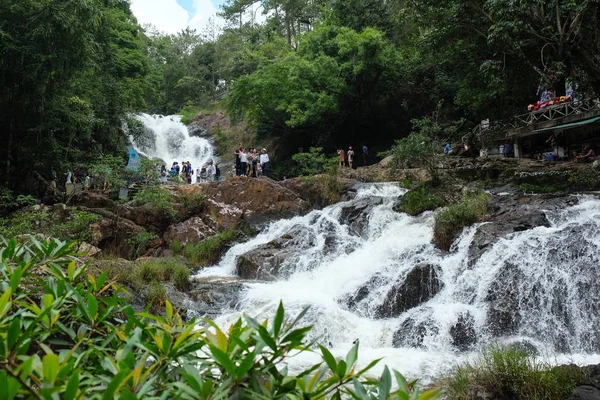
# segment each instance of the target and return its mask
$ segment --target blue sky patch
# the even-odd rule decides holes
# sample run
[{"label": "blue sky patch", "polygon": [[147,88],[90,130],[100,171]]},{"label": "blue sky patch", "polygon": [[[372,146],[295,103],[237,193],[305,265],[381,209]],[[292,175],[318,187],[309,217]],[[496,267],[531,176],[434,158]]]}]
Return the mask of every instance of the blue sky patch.
[{"label": "blue sky patch", "polygon": [[[194,16],[195,12],[194,5],[193,7],[194,0],[177,0],[177,3],[181,5],[188,13],[190,16],[190,18]],[[220,6],[226,1],[224,0],[211,0],[212,2],[218,10],[220,10]]]}]

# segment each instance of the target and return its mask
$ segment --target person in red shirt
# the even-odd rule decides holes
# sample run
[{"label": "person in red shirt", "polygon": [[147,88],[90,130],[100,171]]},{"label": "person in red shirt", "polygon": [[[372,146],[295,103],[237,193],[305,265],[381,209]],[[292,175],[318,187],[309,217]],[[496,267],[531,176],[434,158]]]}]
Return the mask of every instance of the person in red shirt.
[{"label": "person in red shirt", "polygon": [[345,163],[345,153],[343,149],[339,149],[338,151],[339,157],[340,167],[344,167]]}]

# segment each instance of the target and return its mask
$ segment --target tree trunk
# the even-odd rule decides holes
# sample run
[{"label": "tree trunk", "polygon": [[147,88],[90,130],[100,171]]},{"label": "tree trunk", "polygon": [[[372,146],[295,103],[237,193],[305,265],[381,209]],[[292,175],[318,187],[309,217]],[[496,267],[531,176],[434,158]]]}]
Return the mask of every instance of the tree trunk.
[{"label": "tree trunk", "polygon": [[9,188],[11,173],[10,175],[11,163],[12,154],[13,140],[14,121],[11,117],[11,121],[9,125],[9,134],[7,146],[6,166],[5,177],[5,186]]}]

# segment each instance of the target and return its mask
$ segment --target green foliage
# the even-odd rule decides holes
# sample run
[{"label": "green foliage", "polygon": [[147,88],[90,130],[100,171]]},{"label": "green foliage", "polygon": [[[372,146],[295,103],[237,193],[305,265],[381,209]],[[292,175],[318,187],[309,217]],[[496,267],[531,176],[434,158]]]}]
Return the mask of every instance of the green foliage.
[{"label": "green foliage", "polygon": [[337,165],[338,159],[337,157],[329,157],[324,154],[322,147],[311,147],[308,153],[306,152],[294,154],[291,159],[298,165],[299,176],[313,176],[319,174],[324,173],[326,169],[331,169],[332,166]]},{"label": "green foliage", "polygon": [[581,383],[584,377],[580,369],[572,366],[553,367],[529,354],[525,350],[514,347],[492,347],[485,350],[477,361],[460,366],[452,374],[444,383],[448,386],[448,398],[459,400],[468,400],[483,396],[496,399],[535,400],[561,400],[569,397],[576,385]]},{"label": "green foliage", "polygon": [[591,166],[585,166],[587,167],[578,170],[571,174],[569,178],[569,184],[573,189],[578,190],[595,190],[600,189],[600,170]]},{"label": "green foliage", "polygon": [[197,192],[189,193],[191,192],[186,192],[181,194],[180,203],[184,207],[186,214],[196,214],[200,212],[205,208],[207,201],[206,197],[203,193]]},{"label": "green foliage", "polygon": [[133,251],[132,257],[135,258],[139,257],[149,242],[159,238],[156,234],[143,230],[134,236],[127,239],[126,242],[132,247]]},{"label": "green foliage", "polygon": [[147,291],[146,298],[149,306],[156,310],[160,307],[165,305],[167,301],[166,289],[162,284],[156,281],[152,281],[148,286]]},{"label": "green foliage", "polygon": [[558,184],[554,185],[540,185],[524,183],[519,185],[519,190],[525,193],[555,193],[562,192],[566,189],[565,185]]},{"label": "green foliage", "polygon": [[[146,292],[150,289],[147,287],[154,282],[161,285],[171,282],[179,291],[187,291],[189,287],[190,269],[177,259],[161,258],[147,258],[132,263],[121,260],[97,260],[92,264],[91,269],[95,272],[95,276],[99,276],[103,273],[115,278],[119,283],[128,287],[137,292]],[[152,301],[147,298],[148,304]]]},{"label": "green foliage", "polygon": [[128,113],[143,109],[145,93],[148,88],[148,61],[144,52],[143,32],[130,11],[128,1],[74,0],[67,3],[61,0],[24,0],[18,2],[0,1],[0,54],[0,87],[4,88],[0,100],[0,129],[6,133],[4,144],[0,150],[0,160],[13,160],[0,169],[0,180],[12,186],[22,186],[30,173],[36,170],[46,176],[52,168],[61,176],[72,166],[88,165],[97,155],[120,154],[125,148],[128,139],[121,128],[122,120]]},{"label": "green foliage", "polygon": [[423,184],[411,190],[401,197],[398,204],[393,208],[399,212],[403,212],[409,215],[414,216],[418,215],[426,211],[434,210],[445,205],[446,201],[434,191],[432,187]]},{"label": "green foliage", "polygon": [[463,228],[471,225],[477,222],[483,222],[487,217],[491,201],[490,196],[482,192],[467,192],[459,202],[448,206],[439,211],[435,216],[434,229],[434,242],[440,249],[449,250],[456,236]]},{"label": "green foliage", "polygon": [[126,185],[125,179],[124,179],[126,163],[123,158],[110,155],[107,155],[102,157],[97,161],[89,166],[89,171],[93,179],[94,186],[100,190],[117,191]]},{"label": "green foliage", "polygon": [[0,216],[5,215],[17,209],[35,204],[37,201],[33,196],[29,195],[15,195],[9,188],[0,187]]},{"label": "green foliage", "polygon": [[411,121],[413,125],[413,131],[406,137],[397,141],[391,150],[392,161],[390,165],[390,171],[393,172],[399,168],[422,167],[426,168],[435,184],[439,179],[437,171],[438,157],[443,146],[443,135],[453,136],[456,131],[456,127],[448,125],[444,126],[437,121],[428,117],[419,119],[415,119]]},{"label": "green foliage", "polygon": [[176,239],[169,243],[169,247],[173,253],[174,255],[178,255],[182,254],[184,248],[181,242],[181,241]]},{"label": "green foliage", "polygon": [[200,112],[201,111],[199,106],[195,105],[194,103],[188,102],[184,108],[180,111],[181,117],[181,122],[186,125],[188,125],[192,123],[194,119]]},{"label": "green foliage", "polygon": [[65,217],[59,214],[54,214],[42,209],[25,209],[15,213],[7,218],[0,218],[0,236],[7,237],[13,237],[21,235],[37,235],[48,236],[63,240],[73,240],[79,243],[86,241],[90,241],[91,237],[89,229],[89,225],[100,220],[98,215],[75,209],[70,209],[66,209],[67,216]]},{"label": "green foliage", "polygon": [[[437,390],[422,392],[398,373],[385,368],[379,380],[365,376],[377,361],[360,370],[357,366],[359,342],[355,344],[343,359],[337,359],[322,345],[316,352],[322,360],[308,369],[291,374],[284,364],[293,353],[312,351],[305,337],[311,328],[298,325],[304,313],[289,317],[281,304],[272,322],[262,324],[249,316],[239,320],[224,333],[214,322],[205,319],[206,327],[200,328],[196,320],[185,323],[163,296],[164,292],[156,285],[152,285],[152,298],[157,302],[165,302],[165,317],[157,316],[147,312],[135,313],[121,294],[123,290],[104,273],[95,279],[86,274],[86,267],[77,263],[70,245],[59,242],[42,243],[34,242],[28,247],[12,241],[0,246],[0,366],[0,387],[10,392],[8,398],[84,398],[95,399],[170,398],[193,399],[222,398],[268,398],[273,399],[306,398],[407,399],[423,400],[439,398],[443,393]],[[392,374],[396,381],[392,389]]]},{"label": "green foliage", "polygon": [[224,252],[225,248],[234,241],[237,235],[236,231],[233,228],[219,233],[197,244],[189,243],[184,247],[184,253],[189,262],[199,266],[207,266],[216,263]]},{"label": "green foliage", "polygon": [[174,201],[173,196],[169,190],[165,187],[157,185],[155,186],[149,185],[145,185],[134,195],[134,201],[139,205],[145,205],[157,210],[164,212],[172,216],[176,215],[176,212],[174,208]]}]

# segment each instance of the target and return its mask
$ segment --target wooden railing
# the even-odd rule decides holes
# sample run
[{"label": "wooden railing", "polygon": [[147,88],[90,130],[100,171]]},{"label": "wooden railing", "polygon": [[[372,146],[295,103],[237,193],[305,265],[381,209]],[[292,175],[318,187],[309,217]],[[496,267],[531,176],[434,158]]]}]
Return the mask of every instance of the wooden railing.
[{"label": "wooden railing", "polygon": [[600,111],[600,101],[597,99],[589,99],[575,102],[571,102],[548,106],[542,109],[515,116],[511,120],[505,121],[496,121],[492,122],[487,126],[478,125],[472,130],[472,134],[481,140],[483,135],[488,135],[497,134],[502,131],[508,134],[509,131],[524,128],[539,123],[546,122],[580,114],[591,111],[596,110]]}]

